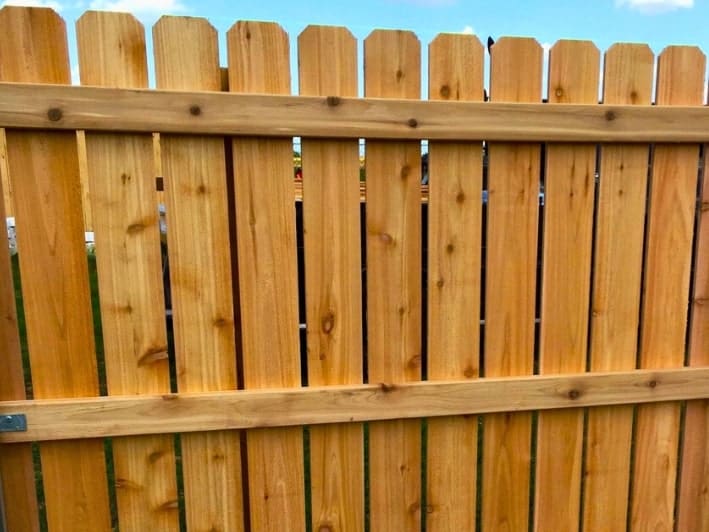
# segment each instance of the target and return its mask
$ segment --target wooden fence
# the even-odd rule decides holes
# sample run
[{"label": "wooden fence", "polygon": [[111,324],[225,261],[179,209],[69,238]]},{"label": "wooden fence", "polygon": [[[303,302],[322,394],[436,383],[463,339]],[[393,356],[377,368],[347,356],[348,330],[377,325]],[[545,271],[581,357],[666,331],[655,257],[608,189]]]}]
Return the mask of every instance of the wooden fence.
[{"label": "wooden fence", "polygon": [[[145,28],[128,14],[88,12],[75,25],[82,87],[71,87],[65,23],[51,10],[9,7],[0,10],[0,118],[3,173],[10,177],[17,227],[22,307],[16,307],[10,257],[0,245],[0,476],[7,531],[99,531],[296,531],[527,531],[709,531],[709,175],[704,164],[709,123],[704,97],[705,57],[697,47],[667,47],[656,59],[647,45],[615,44],[605,54],[599,100],[600,52],[590,41],[559,41],[550,49],[547,103],[542,103],[543,51],[532,38],[503,38],[491,47],[489,101],[484,101],[485,50],[474,35],[438,35],[428,47],[428,102],[421,99],[421,44],[410,31],[373,31],[364,42],[364,99],[358,99],[357,42],[344,28],[309,26],[298,37],[299,96],[291,96],[289,38],[276,23],[238,22],[227,32],[228,80],[221,80],[217,32],[202,18],[163,17],[151,30],[157,90],[148,90]],[[82,212],[89,201],[96,243],[101,334],[95,332]],[[155,177],[158,163],[164,178],[171,315],[167,320]],[[302,226],[296,222],[292,137],[302,135]],[[425,206],[420,197],[421,139],[429,139],[429,189]],[[81,193],[77,130],[85,137],[88,196]],[[366,198],[360,207],[359,138],[366,138]],[[160,160],[156,162],[153,139],[158,132]]]}]

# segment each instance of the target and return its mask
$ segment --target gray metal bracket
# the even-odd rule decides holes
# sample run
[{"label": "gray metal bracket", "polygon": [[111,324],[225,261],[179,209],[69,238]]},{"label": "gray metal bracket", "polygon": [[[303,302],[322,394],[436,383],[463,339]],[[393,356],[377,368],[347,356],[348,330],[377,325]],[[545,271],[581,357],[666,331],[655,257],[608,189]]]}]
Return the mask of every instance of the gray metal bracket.
[{"label": "gray metal bracket", "polygon": [[27,427],[26,416],[23,414],[13,414],[11,415],[4,415],[0,416],[0,432],[23,432],[27,431]]}]

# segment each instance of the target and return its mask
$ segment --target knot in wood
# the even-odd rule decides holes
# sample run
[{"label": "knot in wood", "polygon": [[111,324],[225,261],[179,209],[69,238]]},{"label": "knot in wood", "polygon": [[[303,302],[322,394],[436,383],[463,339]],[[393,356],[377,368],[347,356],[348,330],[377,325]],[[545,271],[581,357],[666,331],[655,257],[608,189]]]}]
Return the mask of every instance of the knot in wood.
[{"label": "knot in wood", "polygon": [[62,119],[63,116],[63,112],[58,108],[50,108],[47,113],[47,117],[49,121],[56,122]]},{"label": "knot in wood", "polygon": [[410,118],[407,123],[409,127],[414,128],[418,127],[418,123],[416,119],[414,118]]},{"label": "knot in wood", "polygon": [[340,105],[341,101],[340,97],[336,96],[329,96],[326,98],[326,102],[329,107],[335,107],[339,105]]},{"label": "knot in wood", "polygon": [[197,116],[201,115],[202,111],[200,107],[197,105],[191,105],[189,109],[189,113],[193,116]]},{"label": "knot in wood", "polygon": [[579,398],[581,394],[579,390],[573,389],[569,391],[567,395],[569,399],[574,400]]},{"label": "knot in wood", "polygon": [[446,99],[450,97],[450,95],[451,91],[449,86],[448,85],[444,85],[440,87],[439,93],[441,97]]},{"label": "knot in wood", "polygon": [[616,119],[616,117],[617,117],[615,112],[611,110],[609,110],[605,113],[605,117],[607,121],[612,121]]},{"label": "knot in wood", "polygon": [[658,382],[657,381],[653,379],[648,382],[648,386],[653,389],[657,387]]}]

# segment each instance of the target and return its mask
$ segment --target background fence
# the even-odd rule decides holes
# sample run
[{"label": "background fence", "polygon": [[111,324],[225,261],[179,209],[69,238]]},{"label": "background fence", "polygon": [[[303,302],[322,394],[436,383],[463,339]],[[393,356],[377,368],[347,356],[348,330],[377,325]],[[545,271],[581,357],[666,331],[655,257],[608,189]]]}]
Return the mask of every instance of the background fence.
[{"label": "background fence", "polygon": [[[298,38],[299,95],[291,99],[172,93],[0,85],[1,171],[11,185],[20,261],[0,246],[0,415],[27,414],[27,431],[0,433],[0,475],[8,530],[320,530],[582,530],[709,530],[709,304],[709,186],[702,143],[709,142],[709,115],[704,104],[705,56],[695,47],[667,47],[656,59],[645,44],[614,44],[603,57],[590,41],[560,41],[551,48],[548,72],[549,103],[542,106],[542,48],[531,38],[503,38],[491,47],[488,104],[408,103],[421,97],[421,44],[410,31],[375,31],[364,41],[364,102],[357,108],[357,42],[345,28],[310,26]],[[156,89],[290,95],[289,38],[275,23],[237,22],[227,34],[228,79],[219,68],[217,32],[202,18],[164,17],[152,29]],[[51,10],[9,7],[0,10],[0,82],[68,84],[70,79],[65,23]],[[76,24],[82,85],[126,89],[148,88],[145,30],[130,14],[87,12]],[[439,35],[428,47],[429,100],[484,102],[484,48],[473,35]],[[302,135],[302,222],[296,222],[292,137]],[[163,176],[168,243],[160,242],[156,175]],[[421,202],[421,139],[429,139],[428,202]],[[95,255],[87,258],[83,232],[88,205],[95,234]],[[359,137],[366,137],[366,191],[361,205]],[[154,93],[158,106],[139,108]]]}]

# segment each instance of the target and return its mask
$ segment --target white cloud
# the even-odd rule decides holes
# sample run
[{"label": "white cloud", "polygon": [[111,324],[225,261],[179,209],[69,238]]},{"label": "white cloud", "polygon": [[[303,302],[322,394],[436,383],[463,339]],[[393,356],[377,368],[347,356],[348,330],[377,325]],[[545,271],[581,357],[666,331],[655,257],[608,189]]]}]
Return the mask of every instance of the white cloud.
[{"label": "white cloud", "polygon": [[616,6],[620,7],[627,6],[628,9],[635,10],[647,14],[652,14],[673,11],[679,9],[688,9],[694,7],[694,0],[616,0]]},{"label": "white cloud", "polygon": [[42,7],[54,9],[55,11],[59,11],[62,9],[62,5],[60,3],[53,0],[6,0],[0,4],[0,8],[6,6],[14,6],[37,7]]},{"label": "white cloud", "polygon": [[97,10],[124,12],[128,12],[134,14],[143,14],[158,15],[172,13],[182,12],[186,10],[185,6],[178,0],[152,0],[148,2],[144,0],[93,0],[90,5],[90,9]]},{"label": "white cloud", "polygon": [[473,27],[469,25],[466,25],[461,32],[462,34],[469,35],[475,35],[475,31]]}]

